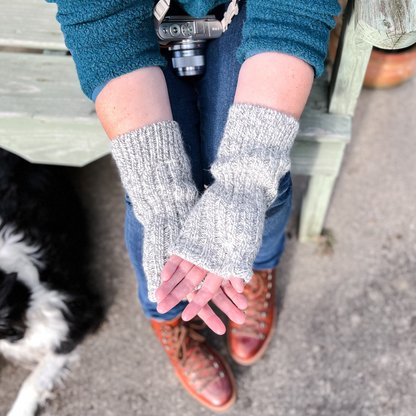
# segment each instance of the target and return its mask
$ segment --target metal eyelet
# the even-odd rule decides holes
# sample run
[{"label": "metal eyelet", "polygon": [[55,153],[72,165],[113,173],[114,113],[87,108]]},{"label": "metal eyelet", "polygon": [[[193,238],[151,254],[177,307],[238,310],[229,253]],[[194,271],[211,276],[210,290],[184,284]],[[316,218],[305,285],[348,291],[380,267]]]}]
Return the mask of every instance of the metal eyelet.
[{"label": "metal eyelet", "polygon": [[267,286],[268,289],[272,288],[273,284],[272,282],[269,282]]},{"label": "metal eyelet", "polygon": [[188,376],[190,374],[189,371],[184,371],[184,373],[182,373],[186,376]]},{"label": "metal eyelet", "polygon": [[165,349],[169,351],[170,350],[170,346],[169,345],[165,345]]},{"label": "metal eyelet", "polygon": [[267,312],[262,312],[261,315],[262,319],[263,318],[267,317]]},{"label": "metal eyelet", "polygon": [[273,278],[271,273],[269,273],[267,278],[270,282],[272,279]]},{"label": "metal eyelet", "polygon": [[194,379],[190,379],[189,382],[190,384],[194,384],[195,382],[195,380]]},{"label": "metal eyelet", "polygon": [[212,354],[209,354],[208,357],[209,360],[213,360],[214,358]]},{"label": "metal eyelet", "polygon": [[261,333],[259,333],[257,337],[258,337],[258,339],[264,340],[265,339],[265,335]]},{"label": "metal eyelet", "polygon": [[224,372],[222,371],[221,370],[219,374],[220,378],[224,378],[225,376]]},{"label": "metal eyelet", "polygon": [[213,365],[214,368],[217,369],[219,368],[219,364],[216,362],[214,362]]},{"label": "metal eyelet", "polygon": [[267,308],[268,307],[268,303],[266,300],[263,305],[264,308]]},{"label": "metal eyelet", "polygon": [[165,343],[167,342],[167,339],[166,338],[162,338],[162,342]]},{"label": "metal eyelet", "polygon": [[261,328],[263,328],[267,327],[267,323],[262,322],[260,325]]},{"label": "metal eyelet", "polygon": [[268,292],[267,294],[266,292],[266,299],[270,299],[271,295],[272,294]]},{"label": "metal eyelet", "polygon": [[237,329],[236,328],[232,328],[232,333],[235,333],[233,334],[237,333]]}]

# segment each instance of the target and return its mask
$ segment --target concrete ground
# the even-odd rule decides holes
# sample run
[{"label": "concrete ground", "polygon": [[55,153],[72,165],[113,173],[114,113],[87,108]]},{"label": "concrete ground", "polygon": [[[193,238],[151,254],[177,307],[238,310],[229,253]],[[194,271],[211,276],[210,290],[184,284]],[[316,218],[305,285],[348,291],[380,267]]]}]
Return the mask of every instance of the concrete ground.
[{"label": "concrete ground", "polygon": [[[416,79],[390,91],[362,91],[353,125],[353,139],[348,148],[326,222],[337,240],[332,257],[319,255],[316,246],[300,244],[295,237],[301,196],[306,184],[306,178],[295,177],[295,207],[288,230],[287,248],[279,267],[279,295],[281,309],[274,339],[264,357],[249,369],[232,363],[238,385],[238,402],[226,414],[234,416],[261,415],[287,416],[291,415],[348,416],[392,415],[411,416],[416,414],[416,157]],[[63,386],[55,389],[56,396],[39,414],[43,416],[161,416],[206,416],[214,413],[199,405],[181,388],[136,299],[136,283],[123,240],[124,201],[118,175],[109,156],[74,172],[88,213],[93,241],[92,270],[100,280],[110,306],[107,322],[97,334],[87,339],[79,349],[80,360],[72,366],[72,375]],[[28,371],[0,360],[0,415],[5,415]],[[212,336],[213,341],[233,363],[226,351],[225,338]]]}]

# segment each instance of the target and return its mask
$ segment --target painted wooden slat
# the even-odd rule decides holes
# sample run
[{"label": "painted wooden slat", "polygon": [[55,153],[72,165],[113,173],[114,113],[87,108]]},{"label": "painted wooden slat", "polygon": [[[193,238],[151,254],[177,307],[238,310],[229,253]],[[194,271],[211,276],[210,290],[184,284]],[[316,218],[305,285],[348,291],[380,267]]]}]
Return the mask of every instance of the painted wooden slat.
[{"label": "painted wooden slat", "polygon": [[34,162],[81,166],[109,152],[108,139],[99,122],[94,105],[81,91],[72,58],[68,56],[59,56],[0,52],[0,146],[12,151]]},{"label": "painted wooden slat", "polygon": [[296,140],[291,152],[291,159],[292,165],[291,170],[293,174],[310,175],[338,175],[342,160],[346,143],[342,142],[338,143],[321,143],[305,142]]},{"label": "painted wooden slat", "polygon": [[300,120],[300,126],[297,138],[297,141],[316,142],[336,142],[334,143],[342,142],[346,143],[350,141],[351,133],[351,117],[349,116],[329,114],[325,112],[310,112],[305,109]]},{"label": "painted wooden slat", "polygon": [[315,242],[317,238],[321,233],[324,223],[327,210],[336,178],[335,176],[330,176],[318,175],[310,178],[307,191],[302,202],[302,213],[300,221],[299,234],[299,240],[302,242]]},{"label": "painted wooden slat", "polygon": [[351,137],[351,115],[328,114],[328,108],[329,88],[325,72],[322,77],[315,81],[304,111],[300,120],[300,129],[291,153],[292,173],[311,176],[308,188],[303,200],[300,219],[299,238],[300,242],[314,242],[321,233],[324,223],[334,184],[342,163],[345,148]]},{"label": "painted wooden slat", "polygon": [[98,121],[93,104],[81,91],[74,64],[71,56],[59,56],[25,53],[12,53],[0,52],[0,112],[14,112],[44,119],[54,118],[91,119]]},{"label": "painted wooden slat", "polygon": [[328,92],[329,86],[326,72],[321,77],[315,80],[311,92],[300,120],[300,126],[297,138],[298,141],[327,142],[349,142],[351,135],[351,117],[344,115],[333,115],[328,113]]},{"label": "painted wooden slat", "polygon": [[0,0],[0,46],[18,47],[39,49],[66,50],[63,36],[60,29],[60,26],[55,17],[57,11],[56,4],[52,4],[42,0]]},{"label": "painted wooden slat", "polygon": [[83,166],[101,157],[106,155],[110,152],[109,141],[100,127],[95,124],[67,119],[58,119],[46,121],[27,117],[19,117],[5,118],[0,116],[0,147],[19,155],[29,161],[35,163],[39,163],[72,166]]},{"label": "painted wooden slat", "polygon": [[337,52],[330,88],[330,97],[329,112],[335,114],[353,115],[362,86],[366,70],[372,49],[372,45],[359,38],[355,30],[354,15],[354,0],[350,0],[345,11],[341,36]]},{"label": "painted wooden slat", "polygon": [[416,42],[416,0],[356,0],[355,20],[357,33],[357,36],[369,43],[380,48],[387,49],[400,49],[411,45]]}]

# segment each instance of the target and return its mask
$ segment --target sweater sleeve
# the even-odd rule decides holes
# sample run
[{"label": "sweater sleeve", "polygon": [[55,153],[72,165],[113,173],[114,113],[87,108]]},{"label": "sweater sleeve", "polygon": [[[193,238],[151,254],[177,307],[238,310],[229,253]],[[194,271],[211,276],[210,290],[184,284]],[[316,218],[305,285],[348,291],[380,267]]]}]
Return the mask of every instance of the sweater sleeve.
[{"label": "sweater sleeve", "polygon": [[314,68],[316,78],[322,74],[327,50],[327,44],[330,30],[336,25],[333,16],[340,15],[341,7],[336,0],[247,0],[247,16],[243,31],[243,39],[237,54],[240,64],[250,57],[261,52],[280,52],[300,58],[309,64]]},{"label": "sweater sleeve", "polygon": [[82,89],[90,99],[95,88],[117,77],[143,67],[156,66],[164,67],[166,63],[159,50],[159,45],[153,24],[152,11],[154,4],[154,0],[108,0],[104,1],[76,0],[45,0],[49,2],[57,3],[58,7],[57,19],[64,35],[66,45],[71,52],[75,62]]}]

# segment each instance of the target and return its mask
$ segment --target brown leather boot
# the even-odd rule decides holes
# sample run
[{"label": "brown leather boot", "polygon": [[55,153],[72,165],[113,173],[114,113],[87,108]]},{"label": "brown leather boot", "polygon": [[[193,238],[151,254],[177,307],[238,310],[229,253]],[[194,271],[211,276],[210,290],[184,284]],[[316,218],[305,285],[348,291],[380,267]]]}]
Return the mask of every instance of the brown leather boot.
[{"label": "brown leather boot", "polygon": [[212,348],[206,343],[205,338],[198,332],[206,326],[199,318],[195,319],[189,322],[185,322],[179,317],[172,320],[159,322],[151,318],[151,325],[170,359],[179,380],[188,392],[199,402],[208,408],[215,411],[224,411],[230,408],[236,401],[236,386],[234,377],[226,361]]},{"label": "brown leather boot", "polygon": [[258,271],[254,270],[252,279],[245,287],[244,294],[248,302],[248,306],[246,310],[246,320],[244,324],[238,325],[230,320],[228,334],[228,344],[230,353],[233,359],[238,363],[242,365],[250,365],[257,361],[263,354],[271,340],[275,325],[277,308],[276,309],[275,292],[276,269],[267,269]]}]

